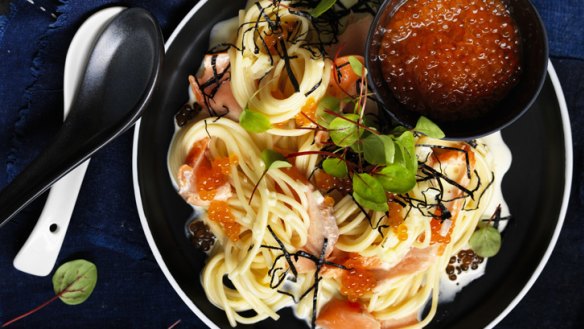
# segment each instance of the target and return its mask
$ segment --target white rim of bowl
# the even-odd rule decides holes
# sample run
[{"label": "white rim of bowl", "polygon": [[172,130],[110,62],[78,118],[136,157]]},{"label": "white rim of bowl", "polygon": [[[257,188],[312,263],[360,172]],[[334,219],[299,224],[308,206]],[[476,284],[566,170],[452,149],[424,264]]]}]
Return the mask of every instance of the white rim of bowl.
[{"label": "white rim of bowl", "polygon": [[[564,195],[557,224],[554,233],[545,253],[536,269],[529,280],[520,292],[505,309],[505,310],[488,325],[487,328],[492,328],[511,312],[514,307],[521,301],[533,285],[543,270],[556,244],[566,215],[571,188],[573,164],[572,141],[572,137],[568,111],[564,95],[559,80],[550,60],[548,66],[548,72],[559,104],[564,134],[565,160],[566,161]],[[144,212],[137,172],[137,148],[139,137],[140,125],[140,121],[137,121],[134,128],[134,133],[132,157],[132,171],[134,192],[138,212],[140,219],[147,241],[158,264],[167,279],[173,288],[183,301],[195,314],[200,319],[208,326],[213,329],[219,329],[219,327],[204,314],[192,301],[181,288],[170,272],[155,242]],[[165,50],[166,52],[179,33],[192,17],[208,0],[201,0],[192,8],[175,29],[165,44]]]}]

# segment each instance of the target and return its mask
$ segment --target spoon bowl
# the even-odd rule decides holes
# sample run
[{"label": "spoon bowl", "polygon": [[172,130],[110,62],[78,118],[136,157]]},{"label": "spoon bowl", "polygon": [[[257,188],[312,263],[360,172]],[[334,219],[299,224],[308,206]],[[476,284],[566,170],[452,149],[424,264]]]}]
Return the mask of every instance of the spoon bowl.
[{"label": "spoon bowl", "polygon": [[52,185],[57,180],[80,164],[98,150],[130,127],[141,115],[149,101],[158,80],[164,54],[162,34],[156,21],[147,11],[137,8],[131,8],[123,11],[108,24],[97,38],[78,89],[71,106],[71,111],[52,142],[39,157],[35,160],[0,193],[0,226]]}]

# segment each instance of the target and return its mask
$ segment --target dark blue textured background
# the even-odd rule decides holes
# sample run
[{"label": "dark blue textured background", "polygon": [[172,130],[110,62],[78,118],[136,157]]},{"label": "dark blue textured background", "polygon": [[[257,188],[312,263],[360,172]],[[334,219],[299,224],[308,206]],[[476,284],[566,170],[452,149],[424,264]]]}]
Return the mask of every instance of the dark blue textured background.
[{"label": "dark blue textured background", "polygon": [[[58,301],[38,313],[16,323],[10,328],[166,328],[180,319],[179,328],[203,327],[201,323],[182,302],[166,280],[153,258],[142,231],[134,202],[131,173],[132,132],[130,131],[95,154],[88,170],[58,262],[84,257],[97,264],[100,279],[93,294],[84,304],[70,307]],[[197,0],[134,1],[80,0],[33,0],[34,4],[24,0],[0,0],[0,189],[10,182],[43,147],[60,125],[62,113],[62,73],[68,44],[83,20],[98,9],[115,4],[143,7],[155,13],[166,38]],[[574,141],[574,169],[573,190],[565,225],[550,261],[530,292],[517,307],[497,328],[584,328],[584,223],[582,219],[584,195],[583,175],[584,95],[584,0],[533,0],[546,24],[549,36],[552,60],[564,89],[571,117]],[[45,202],[40,198],[0,230],[0,324],[38,305],[53,296],[50,277],[40,278],[21,273],[13,268],[12,260],[26,239]]]}]

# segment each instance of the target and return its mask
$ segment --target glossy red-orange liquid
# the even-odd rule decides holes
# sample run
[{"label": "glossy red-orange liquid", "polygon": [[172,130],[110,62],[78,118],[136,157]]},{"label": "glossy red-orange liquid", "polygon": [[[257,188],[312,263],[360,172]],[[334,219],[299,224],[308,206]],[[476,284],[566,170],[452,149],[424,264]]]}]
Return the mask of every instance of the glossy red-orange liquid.
[{"label": "glossy red-orange liquid", "polygon": [[520,38],[518,30],[505,5],[499,0],[408,0],[398,9],[385,28],[379,55],[386,80],[398,100],[409,108],[427,116],[443,121],[448,121],[476,117],[487,111],[498,101],[503,98],[518,81],[521,69],[520,64]]}]

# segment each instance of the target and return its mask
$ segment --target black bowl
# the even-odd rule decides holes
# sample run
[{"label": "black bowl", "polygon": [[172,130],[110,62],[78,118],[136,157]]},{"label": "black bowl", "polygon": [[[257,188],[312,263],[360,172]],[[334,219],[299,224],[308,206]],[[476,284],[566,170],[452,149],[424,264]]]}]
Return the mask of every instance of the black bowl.
[{"label": "black bowl", "polygon": [[[548,78],[532,110],[501,132],[513,155],[512,165],[503,182],[503,192],[513,217],[503,234],[502,250],[490,260],[485,275],[471,283],[458,294],[453,302],[440,304],[436,315],[427,329],[457,329],[493,327],[525,294],[540,273],[554,245],[563,220],[571,179],[571,144],[567,110],[560,106],[561,89],[557,80]],[[207,299],[200,280],[200,275],[207,256],[191,244],[185,233],[185,223],[193,216],[192,209],[176,192],[167,170],[167,154],[174,131],[174,115],[189,98],[187,77],[196,71],[208,46],[210,30],[215,23],[237,15],[239,9],[245,5],[244,1],[215,0],[201,2],[188,14],[167,43],[165,62],[160,83],[150,104],[135,131],[133,162],[136,199],[143,228],[156,259],[169,282],[192,311],[210,328],[231,328],[224,313]],[[237,329],[308,329],[305,320],[296,318],[288,307],[278,313],[282,316],[278,322],[269,319],[252,325],[238,325]]]},{"label": "black bowl", "polygon": [[[499,130],[509,125],[529,109],[537,97],[543,85],[545,79],[548,60],[548,45],[546,32],[539,14],[529,0],[502,0],[508,7],[512,16],[518,27],[522,44],[521,58],[522,70],[519,81],[502,100],[495,104],[491,110],[475,118],[450,121],[430,118],[440,126],[445,133],[447,139],[459,139],[463,140],[477,138]],[[420,114],[409,109],[398,101],[387,84],[383,75],[380,61],[375,60],[378,53],[381,42],[373,42],[382,36],[378,28],[386,26],[396,12],[408,0],[385,0],[381,6],[374,20],[367,39],[366,64],[369,74],[370,85],[384,108],[397,122],[410,128],[415,126]]]}]

